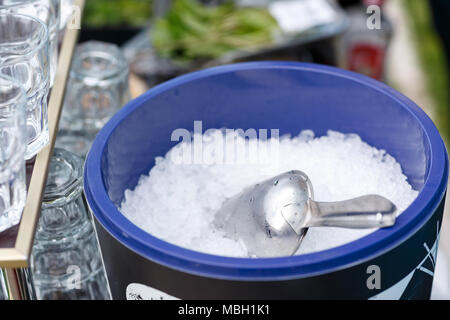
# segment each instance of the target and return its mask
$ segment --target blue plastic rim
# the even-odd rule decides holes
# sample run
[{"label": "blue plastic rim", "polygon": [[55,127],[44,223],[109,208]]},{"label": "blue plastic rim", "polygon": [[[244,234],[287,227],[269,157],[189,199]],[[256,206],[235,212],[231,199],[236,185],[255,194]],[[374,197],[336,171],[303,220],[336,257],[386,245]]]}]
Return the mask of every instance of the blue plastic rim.
[{"label": "blue plastic rim", "polygon": [[[331,67],[291,62],[251,62],[217,67],[181,76],[155,87],[122,108],[106,125],[97,136],[87,158],[84,175],[84,186],[87,200],[96,219],[112,236],[131,250],[162,265],[193,274],[224,279],[267,281],[299,278],[328,273],[351,266],[387,252],[407,239],[425,224],[445,196],[448,176],[448,158],[443,141],[433,123],[423,111],[410,100],[384,84],[361,75]],[[140,229],[123,216],[117,208],[123,198],[124,190],[135,187],[141,174],[147,174],[154,163],[154,157],[164,155],[176,142],[170,142],[170,133],[176,128],[192,129],[194,120],[202,120],[205,128],[280,128],[280,134],[297,134],[304,129],[313,129],[317,135],[324,135],[328,129],[359,134],[363,140],[376,147],[384,149],[398,160],[410,183],[420,192],[417,198],[402,214],[393,227],[379,230],[365,237],[342,246],[319,252],[299,256],[257,259],[224,257],[200,253],[165,242]]]}]

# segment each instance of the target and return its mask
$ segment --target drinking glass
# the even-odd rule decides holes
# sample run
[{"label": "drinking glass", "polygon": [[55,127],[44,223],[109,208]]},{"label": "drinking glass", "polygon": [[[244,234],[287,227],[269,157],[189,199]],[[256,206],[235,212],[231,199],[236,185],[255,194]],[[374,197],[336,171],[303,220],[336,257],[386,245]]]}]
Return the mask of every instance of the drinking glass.
[{"label": "drinking glass", "polygon": [[60,0],[0,0],[0,13],[17,13],[34,17],[42,21],[47,26],[49,37],[49,50],[50,72],[50,87],[53,87],[54,78],[56,73],[58,57],[58,39],[60,20],[60,8],[61,4]]},{"label": "drinking glass", "polygon": [[[60,5],[60,25],[59,27],[60,31],[60,35],[66,27],[69,20],[70,20],[73,10],[73,8],[74,0],[61,0]],[[57,1],[59,0],[54,0]]]},{"label": "drinking glass", "polygon": [[67,130],[77,132],[85,132],[89,139],[92,139],[110,118],[115,113],[130,99],[128,80],[128,63],[120,50],[116,45],[95,41],[90,41],[78,46],[75,51],[68,83],[68,88],[63,108],[62,117],[60,124],[61,130]]},{"label": "drinking glass", "polygon": [[5,276],[2,268],[0,268],[0,301],[7,300],[8,296],[6,284]]},{"label": "drinking glass", "polygon": [[49,171],[42,205],[40,218],[33,247],[31,261],[32,280],[37,299],[42,300],[83,299],[89,300],[100,299],[110,299],[110,295],[97,238],[82,190],[82,160],[74,154],[62,149],[56,148],[49,165]]},{"label": "drinking glass", "polygon": [[26,124],[27,128],[27,144],[26,159],[30,159],[35,155],[48,143],[49,139],[47,113],[47,99],[49,91],[48,35],[47,28],[43,22],[33,17],[14,13],[2,13],[0,16],[0,74],[8,75],[15,79],[22,84],[26,92],[27,104],[27,120]]},{"label": "drinking glass", "polygon": [[26,144],[25,137],[26,131],[25,118],[25,105],[26,101],[23,87],[17,82],[11,78],[0,75],[0,232],[1,232],[19,223],[25,203],[26,197],[25,164],[24,158],[26,149]]},{"label": "drinking glass", "polygon": [[71,152],[82,158],[84,160],[86,157],[91,146],[93,141],[89,138],[87,134],[83,131],[59,130],[57,138],[55,144],[56,147],[62,148]]}]

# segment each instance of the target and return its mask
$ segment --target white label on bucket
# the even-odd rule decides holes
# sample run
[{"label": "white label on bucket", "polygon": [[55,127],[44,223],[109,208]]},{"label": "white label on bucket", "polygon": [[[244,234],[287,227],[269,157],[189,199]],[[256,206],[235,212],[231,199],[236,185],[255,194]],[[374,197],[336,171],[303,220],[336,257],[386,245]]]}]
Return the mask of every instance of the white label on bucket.
[{"label": "white label on bucket", "polygon": [[269,5],[269,11],[276,20],[282,30],[288,33],[300,33],[316,26],[322,25],[334,22],[338,15],[328,1],[324,0],[287,0],[285,1],[278,1],[274,2]]},{"label": "white label on bucket", "polygon": [[129,300],[180,300],[173,296],[167,294],[161,291],[142,284],[136,283],[132,283],[127,286],[126,291],[126,299]]}]

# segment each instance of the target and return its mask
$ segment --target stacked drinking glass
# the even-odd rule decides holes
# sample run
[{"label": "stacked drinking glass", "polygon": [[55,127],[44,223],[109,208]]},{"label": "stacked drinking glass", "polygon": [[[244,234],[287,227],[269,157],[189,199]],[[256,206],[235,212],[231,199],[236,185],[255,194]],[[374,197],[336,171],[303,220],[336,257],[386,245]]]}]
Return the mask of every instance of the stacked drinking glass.
[{"label": "stacked drinking glass", "polygon": [[17,224],[20,220],[26,197],[25,172],[25,165],[24,158],[26,150],[26,142],[25,135],[26,131],[25,122],[25,111],[26,99],[24,90],[20,83],[9,77],[0,74],[0,232],[1,232]]},{"label": "stacked drinking glass", "polygon": [[110,299],[110,295],[99,247],[89,211],[82,190],[82,159],[74,154],[63,149],[56,148],[49,164],[49,171],[41,210],[41,214],[35,238],[31,260],[31,270],[36,298],[40,300],[83,299],[83,300]]},{"label": "stacked drinking glass", "polygon": [[54,85],[53,84],[56,72],[58,56],[58,36],[60,28],[60,18],[61,0],[0,0],[0,13],[16,13],[31,16],[40,20],[46,25],[48,33],[48,45],[50,72],[50,86]]},{"label": "stacked drinking glass", "polygon": [[76,47],[71,69],[60,124],[60,130],[56,142],[56,146],[71,151],[84,159],[95,136],[111,117],[124,105],[129,101],[130,97],[128,82],[129,71],[127,62],[120,49],[116,45],[97,41],[88,41]]},{"label": "stacked drinking glass", "polygon": [[59,22],[59,0],[0,0],[0,177],[0,232],[5,230],[19,223],[25,203],[26,196],[25,161],[31,159],[43,148],[48,144],[49,140],[47,113],[47,104],[50,87],[56,70]]}]

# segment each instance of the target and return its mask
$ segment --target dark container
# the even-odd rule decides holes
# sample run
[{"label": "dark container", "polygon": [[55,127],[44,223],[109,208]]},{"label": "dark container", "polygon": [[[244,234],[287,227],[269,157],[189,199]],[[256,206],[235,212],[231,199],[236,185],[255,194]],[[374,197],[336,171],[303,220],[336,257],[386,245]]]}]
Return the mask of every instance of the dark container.
[{"label": "dark container", "polygon": [[87,27],[81,29],[79,40],[80,43],[93,40],[107,42],[116,44],[120,46],[136,35],[141,31],[141,28],[125,27],[107,27],[99,28]]}]

